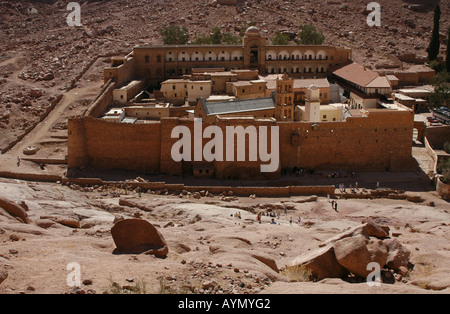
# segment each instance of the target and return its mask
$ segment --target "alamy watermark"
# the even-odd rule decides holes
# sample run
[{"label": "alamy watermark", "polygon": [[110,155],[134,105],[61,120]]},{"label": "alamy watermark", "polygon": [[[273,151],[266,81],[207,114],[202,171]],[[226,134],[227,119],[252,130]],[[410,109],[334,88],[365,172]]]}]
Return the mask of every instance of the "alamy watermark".
[{"label": "alamy watermark", "polygon": [[373,26],[380,27],[381,25],[381,7],[379,3],[375,2],[372,2],[367,5],[366,10],[368,11],[372,11],[368,14],[367,19],[367,25],[371,27],[375,27]]},{"label": "alamy watermark", "polygon": [[75,262],[67,263],[66,270],[71,272],[66,276],[66,282],[69,287],[80,287],[81,285],[81,267],[79,263]]},{"label": "alamy watermark", "polygon": [[71,27],[77,26],[81,26],[81,7],[79,3],[75,2],[70,2],[67,6],[67,11],[71,11],[68,15],[66,19],[67,25]]},{"label": "alamy watermark", "polygon": [[366,269],[367,271],[371,271],[368,275],[366,279],[366,281],[367,285],[371,287],[376,286],[378,287],[381,286],[381,268],[379,263],[375,262],[372,262],[368,264]]},{"label": "alamy watermark", "polygon": [[[179,138],[179,140],[173,144],[171,151],[171,157],[175,162],[186,161],[192,161],[193,154],[193,161],[224,161],[231,162],[235,161],[235,155],[237,155],[236,161],[260,161],[266,163],[260,166],[261,172],[274,172],[278,170],[279,166],[279,126],[270,126],[270,152],[268,152],[268,146],[269,142],[267,126],[261,126],[257,127],[252,125],[246,127],[240,126],[226,126],[225,133],[225,139],[222,129],[218,126],[213,125],[206,127],[203,131],[202,119],[194,118],[194,133],[192,138],[191,130],[186,126],[178,126],[174,127],[171,133],[171,138]],[[248,135],[248,160],[246,160],[246,138]],[[203,139],[212,139],[204,145],[203,144]]]}]

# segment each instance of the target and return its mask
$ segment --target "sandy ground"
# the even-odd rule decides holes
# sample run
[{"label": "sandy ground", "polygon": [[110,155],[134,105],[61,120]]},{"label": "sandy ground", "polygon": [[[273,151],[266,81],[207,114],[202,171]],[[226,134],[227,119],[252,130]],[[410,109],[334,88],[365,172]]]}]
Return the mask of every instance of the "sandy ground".
[{"label": "sandy ground", "polygon": [[[434,192],[423,193],[424,202],[419,204],[401,200],[339,200],[339,213],[333,211],[326,198],[304,203],[296,203],[301,197],[281,198],[255,198],[239,197],[232,201],[223,201],[218,196],[195,199],[189,196],[160,195],[145,193],[140,197],[131,191],[116,197],[109,191],[86,192],[55,184],[35,183],[1,179],[0,192],[15,201],[26,201],[31,224],[22,224],[4,212],[0,212],[0,264],[9,274],[0,287],[1,294],[29,293],[43,294],[52,293],[66,293],[74,290],[70,285],[75,270],[71,263],[79,264],[81,285],[79,290],[88,293],[115,293],[130,292],[134,286],[139,292],[152,293],[376,293],[448,293],[450,284],[449,203],[437,198]],[[293,282],[281,272],[276,272],[256,258],[255,255],[272,259],[280,270],[300,254],[316,249],[325,240],[361,223],[368,216],[390,227],[400,242],[411,251],[411,262],[416,266],[401,282],[372,288],[365,284],[351,284],[338,279],[326,279],[319,283],[308,282],[302,283]],[[168,258],[160,259],[150,255],[113,254],[115,247],[110,231],[116,216],[127,218],[139,217],[153,223],[166,239],[169,249]],[[261,224],[256,223],[254,211],[263,210],[271,205],[293,205],[286,213],[282,210],[276,225],[269,224],[271,217],[264,217]],[[38,226],[44,217],[70,217],[80,219],[82,228],[75,229],[56,223],[46,229]],[[119,198],[128,198],[146,210],[119,205]],[[430,200],[436,202],[434,207],[427,205]],[[233,217],[239,211],[242,218]],[[301,225],[296,223],[301,216]],[[293,223],[288,222],[293,216]]]}]

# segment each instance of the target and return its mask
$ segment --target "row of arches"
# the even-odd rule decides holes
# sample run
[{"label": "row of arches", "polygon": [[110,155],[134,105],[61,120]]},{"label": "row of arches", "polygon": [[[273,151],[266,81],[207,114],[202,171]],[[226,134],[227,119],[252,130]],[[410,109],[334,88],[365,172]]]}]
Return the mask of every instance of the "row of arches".
[{"label": "row of arches", "polygon": [[166,53],[166,62],[173,62],[177,60],[178,62],[195,61],[239,61],[243,60],[243,52],[238,50],[234,51],[222,51],[218,53],[211,51],[206,52],[196,51],[193,52],[183,51],[177,53],[170,51]]},{"label": "row of arches", "polygon": [[[243,51],[239,50],[231,51],[224,51],[226,50],[217,53],[213,51],[204,52],[200,51],[189,52],[187,51],[176,52],[172,51],[167,52],[165,58],[166,62],[172,62],[177,61],[181,62],[190,61],[239,61],[243,60]],[[296,50],[289,52],[285,50],[278,52],[271,50],[266,53],[266,60],[270,61],[273,60],[328,60],[328,56],[325,50],[321,50],[317,52],[310,50],[303,52]]]},{"label": "row of arches", "polygon": [[328,56],[325,50],[321,50],[316,53],[314,51],[310,50],[307,51],[303,53],[299,50],[294,50],[293,52],[289,53],[289,52],[285,50],[278,52],[278,53],[272,50],[271,50],[267,52],[266,53],[266,60],[270,61],[271,60],[328,60]]},{"label": "row of arches", "polygon": [[302,67],[274,67],[270,66],[266,68],[266,73],[269,74],[276,74],[289,73],[293,74],[298,73],[326,73],[327,70],[326,67],[320,66],[322,67],[314,67],[310,66]]}]

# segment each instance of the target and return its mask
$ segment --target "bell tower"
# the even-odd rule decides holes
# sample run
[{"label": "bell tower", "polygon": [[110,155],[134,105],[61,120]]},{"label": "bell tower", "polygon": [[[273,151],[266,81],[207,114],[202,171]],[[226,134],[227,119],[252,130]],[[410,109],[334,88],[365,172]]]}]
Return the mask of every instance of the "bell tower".
[{"label": "bell tower", "polygon": [[282,77],[276,80],[276,101],[275,118],[279,121],[294,121],[294,95],[293,88],[294,80],[292,79],[285,73]]},{"label": "bell tower", "polygon": [[307,91],[307,95],[305,104],[305,108],[306,120],[312,122],[320,122],[320,91],[318,87],[313,84],[309,87]]},{"label": "bell tower", "polygon": [[244,48],[244,69],[257,69],[261,74],[265,73],[265,57],[266,53],[265,48],[265,38],[261,34],[260,30],[254,26],[250,26],[247,30],[245,34],[243,42]]}]

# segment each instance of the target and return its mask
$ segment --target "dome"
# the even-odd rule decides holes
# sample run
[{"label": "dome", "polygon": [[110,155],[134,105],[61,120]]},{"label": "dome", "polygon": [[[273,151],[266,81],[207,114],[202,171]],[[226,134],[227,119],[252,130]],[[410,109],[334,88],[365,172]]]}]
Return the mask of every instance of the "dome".
[{"label": "dome", "polygon": [[245,34],[247,35],[245,36],[253,36],[251,37],[261,36],[260,30],[256,27],[254,26],[252,26],[247,29]]}]

